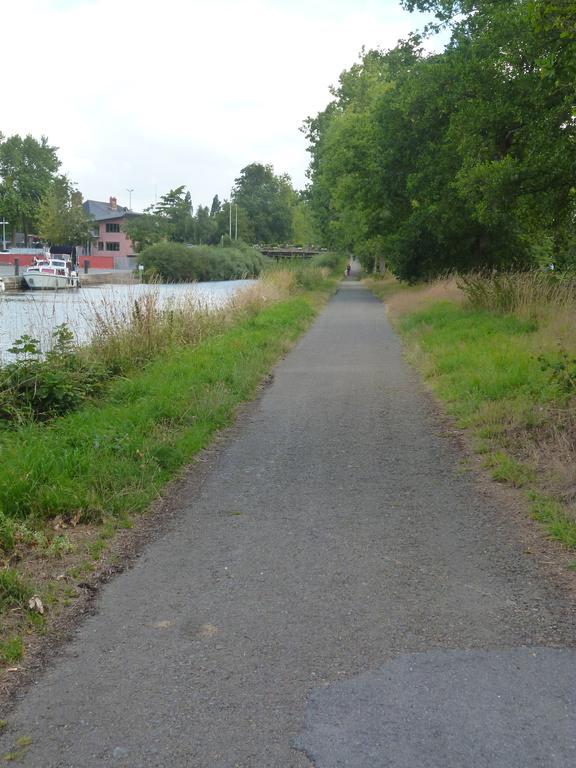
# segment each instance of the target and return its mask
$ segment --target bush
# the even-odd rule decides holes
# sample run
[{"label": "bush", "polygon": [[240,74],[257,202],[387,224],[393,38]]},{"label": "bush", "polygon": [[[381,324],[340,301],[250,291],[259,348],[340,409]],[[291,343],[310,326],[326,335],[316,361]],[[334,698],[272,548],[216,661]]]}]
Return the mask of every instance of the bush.
[{"label": "bush", "polygon": [[144,267],[145,275],[149,277],[156,276],[167,282],[183,282],[229,280],[259,276],[264,263],[264,257],[256,250],[242,243],[231,247],[199,246],[189,246],[178,243],[164,242],[147,247],[139,256],[139,263]]},{"label": "bush", "polygon": [[38,341],[28,335],[24,335],[16,341],[9,351],[18,358],[13,362],[0,367],[0,421],[19,423],[30,420],[44,420],[73,410],[82,402],[101,391],[108,377],[108,372],[104,366],[79,354],[73,343],[73,334],[64,323],[53,331],[53,346],[45,357],[41,357]]},{"label": "bush", "polygon": [[313,266],[327,268],[336,272],[341,275],[347,260],[345,256],[342,253],[330,251],[326,251],[313,257],[312,262]]}]

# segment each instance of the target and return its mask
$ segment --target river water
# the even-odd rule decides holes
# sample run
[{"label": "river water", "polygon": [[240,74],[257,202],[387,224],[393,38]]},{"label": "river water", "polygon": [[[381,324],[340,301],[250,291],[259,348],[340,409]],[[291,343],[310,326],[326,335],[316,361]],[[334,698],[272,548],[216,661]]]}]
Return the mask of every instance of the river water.
[{"label": "river water", "polygon": [[137,298],[147,293],[155,293],[161,306],[193,297],[206,306],[217,307],[223,304],[236,292],[255,282],[248,280],[231,281],[189,284],[157,285],[104,285],[81,288],[77,290],[5,292],[0,294],[0,363],[9,360],[11,356],[7,351],[18,338],[25,333],[39,340],[44,350],[49,346],[52,332],[56,326],[66,322],[76,335],[78,343],[88,342],[93,332],[95,315],[109,313],[116,310],[120,313],[123,309],[130,310]]}]

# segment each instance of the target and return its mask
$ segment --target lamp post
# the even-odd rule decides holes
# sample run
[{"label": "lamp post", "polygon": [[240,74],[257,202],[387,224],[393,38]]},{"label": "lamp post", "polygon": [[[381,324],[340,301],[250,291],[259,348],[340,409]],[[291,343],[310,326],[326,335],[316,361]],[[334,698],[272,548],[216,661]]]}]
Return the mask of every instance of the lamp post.
[{"label": "lamp post", "polygon": [[3,220],[0,222],[2,225],[2,251],[7,251],[6,244],[5,227],[9,222]]},{"label": "lamp post", "polygon": [[129,205],[128,207],[130,211],[131,209],[131,198],[132,192],[135,190],[132,188],[127,188],[126,190],[129,194]]},{"label": "lamp post", "polygon": [[229,204],[229,238],[231,242],[232,240],[232,203],[233,191],[232,189]]}]

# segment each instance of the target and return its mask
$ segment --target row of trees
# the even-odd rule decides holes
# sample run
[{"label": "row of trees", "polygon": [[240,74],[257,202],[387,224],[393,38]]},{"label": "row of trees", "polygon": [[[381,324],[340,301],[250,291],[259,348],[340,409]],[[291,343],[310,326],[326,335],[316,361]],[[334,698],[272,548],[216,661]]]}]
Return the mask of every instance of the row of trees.
[{"label": "row of trees", "polygon": [[190,194],[183,185],[171,190],[161,197],[160,201],[146,209],[144,214],[130,220],[125,229],[138,251],[160,241],[169,241],[199,244],[219,244],[229,236],[250,243],[265,243],[290,241],[307,243],[314,241],[314,228],[309,206],[303,195],[295,191],[288,175],[275,175],[272,166],[253,163],[242,169],[232,191],[231,200],[222,201],[215,194],[210,207],[200,205],[194,210]]},{"label": "row of trees", "polygon": [[572,0],[402,0],[403,7],[436,12],[437,28],[450,25],[452,39],[442,54],[424,55],[421,36],[413,36],[388,52],[373,50],[363,53],[360,61],[342,74],[328,107],[306,123],[311,155],[309,199],[327,244],[356,251],[367,263],[375,264],[382,258],[404,280],[422,279],[452,269],[576,263],[576,121],[574,84],[576,80],[576,3]]}]

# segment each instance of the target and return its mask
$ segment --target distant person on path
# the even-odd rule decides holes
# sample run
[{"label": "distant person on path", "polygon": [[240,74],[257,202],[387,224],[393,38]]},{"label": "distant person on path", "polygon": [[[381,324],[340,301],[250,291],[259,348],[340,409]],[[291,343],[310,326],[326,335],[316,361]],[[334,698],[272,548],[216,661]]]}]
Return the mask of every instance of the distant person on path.
[{"label": "distant person on path", "polygon": [[345,272],[347,277],[348,275],[349,277],[351,270],[351,265],[352,264],[348,263]]}]

